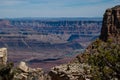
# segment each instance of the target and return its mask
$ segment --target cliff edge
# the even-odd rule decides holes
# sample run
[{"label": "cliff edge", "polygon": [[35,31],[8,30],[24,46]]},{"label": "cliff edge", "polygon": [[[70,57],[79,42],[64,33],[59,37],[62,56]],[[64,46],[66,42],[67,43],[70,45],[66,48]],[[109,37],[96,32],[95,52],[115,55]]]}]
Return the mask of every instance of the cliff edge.
[{"label": "cliff edge", "polygon": [[114,38],[120,37],[120,5],[116,6],[112,8],[107,9],[104,15],[102,26],[101,32],[100,39],[104,41],[107,41],[108,38],[112,38],[116,37]]}]

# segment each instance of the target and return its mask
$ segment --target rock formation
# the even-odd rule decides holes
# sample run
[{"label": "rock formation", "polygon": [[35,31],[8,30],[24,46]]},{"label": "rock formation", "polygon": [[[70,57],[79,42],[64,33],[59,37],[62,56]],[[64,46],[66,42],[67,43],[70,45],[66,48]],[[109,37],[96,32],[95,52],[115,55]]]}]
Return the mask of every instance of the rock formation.
[{"label": "rock formation", "polygon": [[13,65],[13,63],[7,63],[7,48],[0,48],[0,60],[1,58],[0,65],[0,80],[51,80],[49,76],[43,72],[45,71],[42,70],[42,68],[32,68],[27,66],[26,62],[21,61],[17,68],[16,69]]},{"label": "rock formation", "polygon": [[107,9],[104,15],[102,27],[100,38],[101,40],[106,41],[108,38],[113,37],[119,37],[120,35],[120,5],[114,7],[113,8]]},{"label": "rock formation", "polygon": [[31,68],[27,66],[25,62],[22,61],[22,63],[21,61],[18,67],[15,72],[15,74],[13,80],[47,80],[47,76],[45,77],[43,70],[40,68]]},{"label": "rock formation", "polygon": [[83,63],[87,61],[88,57],[92,54],[99,53],[99,51],[98,53],[96,47],[100,46],[101,47],[105,45],[101,42],[104,41],[105,41],[105,42],[109,40],[113,41],[113,43],[118,44],[120,44],[120,5],[117,6],[116,6],[112,8],[107,9],[104,15],[103,20],[102,26],[101,33],[99,37],[100,38],[96,40],[88,46],[83,54],[79,54],[74,60],[75,61],[79,61],[77,62]]},{"label": "rock formation", "polygon": [[50,75],[52,80],[89,80],[91,78],[90,71],[90,66],[86,64],[72,63],[68,63],[70,64],[66,64],[58,66],[57,66],[53,68],[52,69],[49,73],[49,75]]},{"label": "rock formation", "polygon": [[25,62],[22,61],[22,63],[21,61],[18,67],[20,69],[25,72],[28,72],[28,68],[29,69]]},{"label": "rock formation", "polygon": [[0,51],[0,63],[6,65],[7,61],[7,48],[1,48]]}]

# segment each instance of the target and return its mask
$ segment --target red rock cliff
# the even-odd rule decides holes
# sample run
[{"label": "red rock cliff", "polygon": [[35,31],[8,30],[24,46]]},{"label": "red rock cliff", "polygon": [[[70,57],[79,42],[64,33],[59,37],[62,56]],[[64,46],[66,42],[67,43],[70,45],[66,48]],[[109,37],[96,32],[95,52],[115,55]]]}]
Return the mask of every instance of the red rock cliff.
[{"label": "red rock cliff", "polygon": [[107,9],[105,13],[103,18],[103,22],[101,32],[100,39],[104,41],[106,41],[108,38],[113,37],[111,38],[115,37],[119,37],[120,35],[120,5],[114,7],[113,8]]}]

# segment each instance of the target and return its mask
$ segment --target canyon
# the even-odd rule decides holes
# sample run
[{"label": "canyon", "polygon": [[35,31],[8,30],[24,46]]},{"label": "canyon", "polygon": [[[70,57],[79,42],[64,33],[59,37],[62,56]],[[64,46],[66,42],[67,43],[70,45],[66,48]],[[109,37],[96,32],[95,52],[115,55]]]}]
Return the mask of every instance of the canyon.
[{"label": "canyon", "polygon": [[93,41],[97,38],[99,37],[102,24],[102,19],[100,18],[69,18],[71,19],[63,18],[47,18],[43,19],[39,18],[15,18],[13,19],[1,19],[0,22],[0,47],[6,47],[8,50],[8,59],[16,64],[17,64],[21,61],[24,61],[28,63],[32,67],[38,67],[38,66],[43,68],[46,70],[54,66],[66,63],[74,58],[75,56],[84,51],[87,46]]},{"label": "canyon", "polygon": [[[84,40],[88,40],[92,41],[88,47],[88,45],[84,45],[84,47],[81,43],[81,48],[79,45],[79,49],[86,49],[78,55],[72,60],[70,59],[69,62],[65,62],[60,65],[55,66],[50,69],[48,73],[47,73],[41,68],[33,68],[29,67],[29,63],[30,61],[34,63],[34,61],[38,63],[44,62],[55,62],[61,60],[60,56],[59,58],[49,58],[40,60],[35,58],[30,59],[29,62],[25,61],[27,62],[21,61],[20,64],[16,67],[14,67],[13,63],[12,63],[6,62],[7,59],[3,59],[6,58],[7,56],[7,48],[4,48],[0,49],[2,61],[2,63],[0,67],[0,79],[5,80],[119,80],[120,78],[120,35],[120,25],[119,27],[120,21],[120,5],[107,9],[104,15],[102,25],[101,31],[99,36],[94,41],[94,38],[90,39],[87,35],[88,39],[83,39],[82,43]],[[77,43],[82,40],[79,40],[80,35],[74,34],[73,35],[71,31],[72,36],[69,36],[69,40],[68,38],[66,43],[61,42],[58,44],[65,44],[70,41],[73,46],[74,40]],[[70,56],[73,56],[73,54],[69,54],[69,58],[71,58]],[[68,46],[64,48],[71,48],[71,46]],[[5,46],[9,44],[4,43],[4,47]],[[45,67],[46,66],[51,66],[46,63]],[[86,36],[86,34],[82,34],[82,36]],[[53,45],[56,44],[56,40],[55,43],[52,42]],[[73,48],[71,49],[75,50],[78,48]],[[62,58],[63,59],[65,59],[65,56]],[[10,44],[8,48],[10,49]],[[7,21],[7,25],[9,24]],[[34,47],[37,48],[38,46]],[[54,63],[51,65],[56,64]],[[27,43],[27,42],[28,41],[24,42]],[[16,50],[18,48],[17,46]],[[30,47],[25,48],[26,49]],[[67,60],[63,60],[66,61],[68,61]]]}]

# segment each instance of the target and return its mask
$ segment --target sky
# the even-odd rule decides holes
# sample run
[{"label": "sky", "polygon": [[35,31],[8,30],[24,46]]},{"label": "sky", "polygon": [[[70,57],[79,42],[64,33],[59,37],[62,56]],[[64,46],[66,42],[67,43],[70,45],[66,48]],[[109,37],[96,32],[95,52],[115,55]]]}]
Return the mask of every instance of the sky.
[{"label": "sky", "polygon": [[120,5],[120,0],[0,0],[0,18],[12,18],[29,17],[102,17],[104,13],[107,8],[110,8],[116,5]]}]

